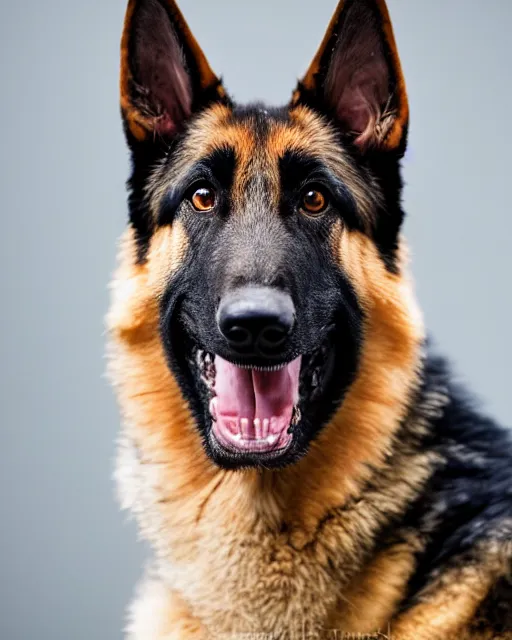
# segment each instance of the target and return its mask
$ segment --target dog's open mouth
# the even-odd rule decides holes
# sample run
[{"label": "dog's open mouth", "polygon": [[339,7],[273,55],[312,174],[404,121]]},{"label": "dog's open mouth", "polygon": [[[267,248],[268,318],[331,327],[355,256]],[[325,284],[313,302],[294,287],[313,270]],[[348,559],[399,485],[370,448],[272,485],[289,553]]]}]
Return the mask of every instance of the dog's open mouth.
[{"label": "dog's open mouth", "polygon": [[297,357],[288,363],[266,367],[239,366],[211,353],[195,348],[194,363],[208,394],[211,423],[210,437],[216,446],[231,453],[246,454],[281,454],[288,450],[293,440],[294,428],[300,421],[301,415],[300,406],[302,401],[313,399],[318,395],[329,369],[326,364],[329,360],[326,342],[314,355]]},{"label": "dog's open mouth", "polygon": [[263,370],[240,367],[216,356],[213,363],[215,377],[213,387],[214,395],[210,402],[210,412],[213,420],[212,431],[219,444],[228,449],[253,453],[274,451],[287,448],[291,442],[292,436],[290,429],[299,398],[299,380],[301,365],[301,356],[276,370]]}]

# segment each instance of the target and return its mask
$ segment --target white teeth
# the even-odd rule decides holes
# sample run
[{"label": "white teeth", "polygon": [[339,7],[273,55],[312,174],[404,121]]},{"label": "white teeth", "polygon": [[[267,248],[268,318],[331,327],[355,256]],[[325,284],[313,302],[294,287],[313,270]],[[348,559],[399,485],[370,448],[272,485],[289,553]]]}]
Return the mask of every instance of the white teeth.
[{"label": "white teeth", "polygon": [[[254,418],[252,421],[248,418],[241,418],[233,416],[221,416],[220,419],[226,432],[226,436],[238,442],[247,443],[258,443],[262,444],[273,445],[279,442],[283,431],[280,427],[280,419],[275,416],[268,418]],[[210,401],[209,406],[211,415],[214,422],[219,422],[218,411],[218,401],[217,397],[213,397]],[[298,409],[296,409],[291,421],[290,427],[297,423],[300,418],[300,414],[297,416]],[[287,434],[291,433],[288,427],[286,431]]]},{"label": "white teeth", "polygon": [[214,388],[214,380],[209,379],[207,378],[203,375],[200,376],[202,382],[211,390],[215,389]]},{"label": "white teeth", "polygon": [[215,397],[210,400],[209,406],[209,410],[211,415],[214,420],[217,420],[217,398]]},{"label": "white teeth", "polygon": [[258,371],[263,372],[273,372],[278,371],[284,369],[287,365],[287,363],[265,367],[261,366],[257,366],[249,365],[241,363],[242,364],[235,363],[238,368]]},{"label": "white teeth", "polygon": [[285,368],[288,365],[284,364],[280,364],[282,365],[277,365],[265,367],[250,367],[253,369],[257,371],[266,372],[273,372],[278,371]]},{"label": "white teeth", "polygon": [[200,374],[200,379],[212,393],[214,391],[215,383],[215,368],[212,354],[198,348],[195,354],[195,362]]},{"label": "white teeth", "polygon": [[262,437],[262,430],[261,423],[260,419],[256,418],[255,420],[254,418],[254,423],[255,435],[256,439],[261,439]]},{"label": "white teeth", "polygon": [[249,421],[247,418],[243,418],[240,420],[241,428],[241,433],[244,438],[247,439],[250,437],[249,428]]}]

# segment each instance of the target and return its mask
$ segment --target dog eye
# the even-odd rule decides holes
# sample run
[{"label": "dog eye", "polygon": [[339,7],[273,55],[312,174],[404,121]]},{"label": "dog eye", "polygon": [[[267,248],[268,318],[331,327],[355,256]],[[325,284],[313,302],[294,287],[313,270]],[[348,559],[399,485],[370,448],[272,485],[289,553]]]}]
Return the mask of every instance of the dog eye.
[{"label": "dog eye", "polygon": [[201,212],[206,212],[210,211],[214,208],[216,201],[216,195],[214,189],[208,185],[201,185],[194,190],[190,197],[191,203],[195,210]]},{"label": "dog eye", "polygon": [[306,214],[313,215],[317,215],[323,212],[327,206],[328,200],[325,193],[317,187],[308,187],[303,193],[301,199],[301,208]]}]

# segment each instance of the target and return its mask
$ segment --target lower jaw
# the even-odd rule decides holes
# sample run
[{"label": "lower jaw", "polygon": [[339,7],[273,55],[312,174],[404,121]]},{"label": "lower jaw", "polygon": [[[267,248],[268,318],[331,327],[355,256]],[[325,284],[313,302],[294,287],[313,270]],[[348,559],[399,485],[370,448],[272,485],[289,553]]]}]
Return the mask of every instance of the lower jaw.
[{"label": "lower jaw", "polygon": [[277,449],[267,450],[256,450],[252,445],[248,450],[237,446],[236,450],[229,446],[224,445],[215,435],[211,429],[208,438],[210,456],[217,466],[232,471],[239,471],[245,469],[281,469],[291,463],[296,459],[294,454],[293,437],[286,447]]},{"label": "lower jaw", "polygon": [[222,430],[218,429],[215,422],[212,423],[211,434],[219,445],[228,452],[235,453],[263,454],[270,453],[285,453],[289,448],[293,439],[293,435],[287,431],[280,434],[271,434],[264,438],[244,438],[240,432],[235,434],[227,432],[225,434]]}]

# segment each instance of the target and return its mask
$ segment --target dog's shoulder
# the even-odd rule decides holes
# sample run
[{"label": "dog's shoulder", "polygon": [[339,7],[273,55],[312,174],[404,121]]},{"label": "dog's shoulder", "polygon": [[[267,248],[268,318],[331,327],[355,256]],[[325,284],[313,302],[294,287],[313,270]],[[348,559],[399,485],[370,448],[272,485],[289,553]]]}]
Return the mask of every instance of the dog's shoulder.
[{"label": "dog's shoulder", "polygon": [[510,597],[511,583],[507,577],[512,569],[512,429],[501,426],[480,412],[474,398],[461,386],[456,384],[445,360],[429,355],[426,363],[422,394],[441,392],[445,398],[444,406],[431,421],[429,429],[421,445],[435,453],[437,463],[424,492],[411,508],[406,518],[406,527],[418,531],[424,542],[417,559],[417,569],[410,582],[408,604],[417,602],[424,591],[449,571],[456,576],[459,568],[480,565],[497,577],[484,606],[495,615],[511,615],[510,606],[505,606]]},{"label": "dog's shoulder", "polygon": [[450,556],[455,550],[459,553],[470,548],[479,540],[492,534],[499,535],[500,527],[508,518],[512,518],[512,429],[501,426],[481,413],[473,397],[461,386],[455,383],[445,361],[430,357],[426,370],[426,385],[443,382],[448,400],[443,411],[433,423],[433,427],[426,445],[437,453],[440,461],[432,477],[424,498],[424,525],[438,536],[436,554],[440,559]]}]

